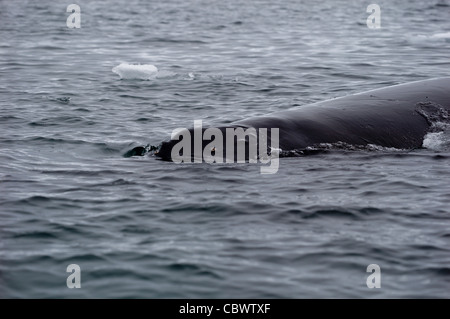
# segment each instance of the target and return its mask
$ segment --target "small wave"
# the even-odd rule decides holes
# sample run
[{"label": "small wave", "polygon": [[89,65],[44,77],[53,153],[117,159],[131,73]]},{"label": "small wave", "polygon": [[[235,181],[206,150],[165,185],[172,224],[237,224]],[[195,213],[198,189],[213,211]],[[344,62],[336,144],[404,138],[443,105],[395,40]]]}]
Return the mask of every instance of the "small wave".
[{"label": "small wave", "polygon": [[444,33],[438,33],[431,35],[431,38],[440,39],[450,39],[450,32],[446,32]]},{"label": "small wave", "polygon": [[158,75],[158,70],[156,66],[149,64],[134,64],[122,63],[111,70],[111,71],[119,75],[121,79],[127,79],[148,80],[153,79]]},{"label": "small wave", "polygon": [[[349,207],[345,208],[332,206],[329,207],[325,206],[312,206],[307,208],[304,212],[301,212],[301,216],[306,219],[315,218],[334,218],[332,219],[341,218],[346,218],[356,220],[363,219],[372,215],[378,215],[383,213],[383,210],[375,207]],[[292,211],[289,212],[292,213]]]},{"label": "small wave", "polygon": [[125,158],[136,156],[143,156],[147,154],[148,154],[152,155],[154,152],[159,150],[159,147],[155,146],[152,146],[148,144],[147,146],[137,146],[123,154],[123,157],[127,157]]},{"label": "small wave", "polygon": [[435,45],[431,43],[447,42],[450,41],[450,32],[438,32],[440,33],[424,34],[415,34],[411,36],[407,36],[407,41],[412,43],[415,44],[423,46],[433,46]]}]

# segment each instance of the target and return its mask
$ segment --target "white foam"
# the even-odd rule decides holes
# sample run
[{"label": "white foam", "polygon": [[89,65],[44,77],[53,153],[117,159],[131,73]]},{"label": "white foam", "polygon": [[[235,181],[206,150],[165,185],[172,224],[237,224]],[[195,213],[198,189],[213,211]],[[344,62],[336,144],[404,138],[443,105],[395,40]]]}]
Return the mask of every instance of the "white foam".
[{"label": "white foam", "polygon": [[447,33],[437,33],[432,35],[431,38],[444,39],[450,39],[450,32],[445,32]]},{"label": "white foam", "polygon": [[450,32],[442,32],[444,33],[424,34],[418,34],[408,35],[406,36],[408,41],[412,43],[423,44],[427,44],[431,41],[436,41],[440,42],[443,41],[447,42],[450,37]]},{"label": "white foam", "polygon": [[446,151],[450,150],[450,123],[446,121],[448,118],[448,114],[445,110],[442,117],[443,121],[438,121],[432,124],[430,132],[425,135],[423,142],[422,147],[436,151]]},{"label": "white foam", "polygon": [[424,138],[423,145],[421,145],[425,148],[437,151],[442,150],[446,143],[444,135],[444,132],[434,132],[430,133],[427,133],[425,137]]},{"label": "white foam", "polygon": [[386,147],[374,144],[360,145],[355,145],[343,142],[337,142],[333,143],[321,143],[305,148],[308,150],[336,150],[359,151],[369,151],[373,152],[380,151],[387,151],[389,152],[402,151],[404,150],[396,148],[390,147]]},{"label": "white foam", "polygon": [[149,64],[134,64],[122,63],[111,70],[111,71],[119,75],[121,79],[128,79],[149,80],[154,78],[158,75],[158,70],[156,66]]}]

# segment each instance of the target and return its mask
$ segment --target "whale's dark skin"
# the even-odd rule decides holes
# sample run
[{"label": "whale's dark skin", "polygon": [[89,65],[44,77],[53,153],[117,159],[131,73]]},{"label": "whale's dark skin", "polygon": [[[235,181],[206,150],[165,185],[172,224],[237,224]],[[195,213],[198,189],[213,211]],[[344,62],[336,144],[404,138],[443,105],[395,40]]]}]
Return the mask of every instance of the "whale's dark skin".
[{"label": "whale's dark skin", "polygon": [[[420,81],[387,87],[366,92],[307,105],[289,110],[251,118],[236,122],[224,127],[219,127],[224,133],[225,127],[262,128],[279,128],[279,146],[283,151],[300,150],[322,143],[332,143],[343,142],[348,144],[364,146],[370,144],[401,149],[413,149],[422,147],[424,137],[430,129],[431,123],[426,114],[450,112],[450,77]],[[179,140],[162,142],[160,149],[155,155],[165,160],[171,160],[171,149]],[[204,141],[203,146],[207,145],[210,141]],[[193,137],[193,129],[190,129],[191,134]]]}]

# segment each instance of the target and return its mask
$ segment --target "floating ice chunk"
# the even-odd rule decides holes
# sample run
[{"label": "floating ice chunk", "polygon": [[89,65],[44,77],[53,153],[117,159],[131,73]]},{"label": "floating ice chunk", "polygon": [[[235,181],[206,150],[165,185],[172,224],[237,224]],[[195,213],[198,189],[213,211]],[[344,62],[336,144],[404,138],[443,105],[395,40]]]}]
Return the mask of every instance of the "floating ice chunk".
[{"label": "floating ice chunk", "polygon": [[121,79],[128,79],[149,80],[155,78],[158,72],[158,70],[156,66],[149,64],[134,64],[122,63],[111,70],[111,71],[119,75]]}]

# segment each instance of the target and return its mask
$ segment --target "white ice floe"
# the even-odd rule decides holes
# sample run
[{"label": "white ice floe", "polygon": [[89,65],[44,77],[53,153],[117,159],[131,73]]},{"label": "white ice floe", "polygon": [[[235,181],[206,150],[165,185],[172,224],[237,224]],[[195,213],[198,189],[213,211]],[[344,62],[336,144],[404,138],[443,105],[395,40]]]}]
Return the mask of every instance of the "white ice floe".
[{"label": "white ice floe", "polygon": [[119,75],[121,79],[128,79],[149,80],[154,78],[158,75],[158,70],[156,66],[149,64],[134,64],[122,63],[111,70],[111,71]]}]

